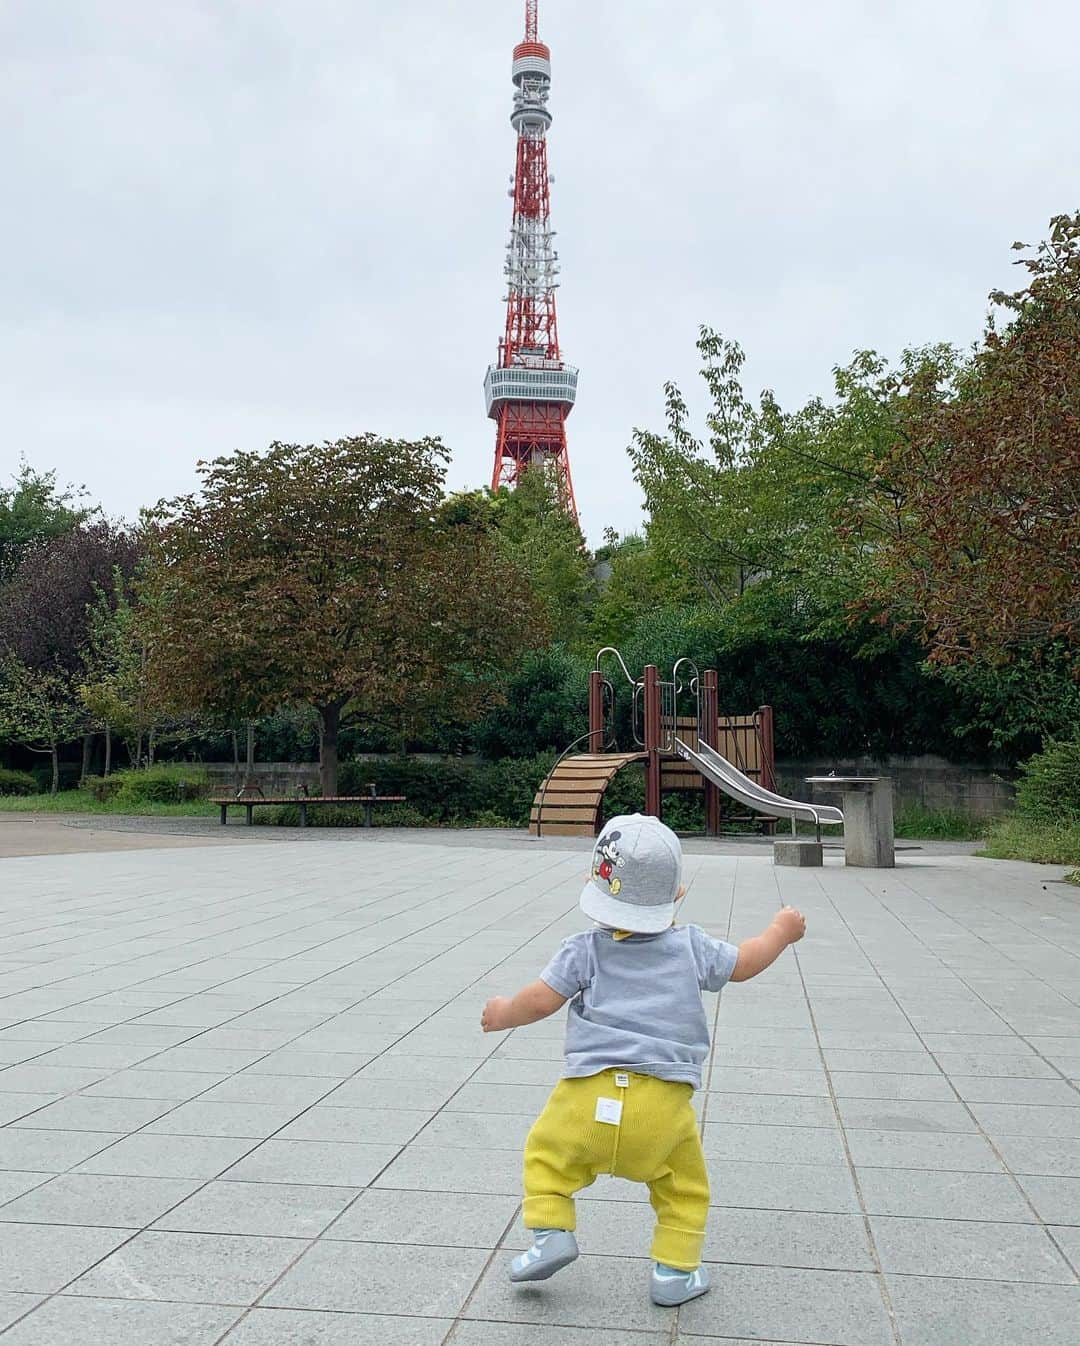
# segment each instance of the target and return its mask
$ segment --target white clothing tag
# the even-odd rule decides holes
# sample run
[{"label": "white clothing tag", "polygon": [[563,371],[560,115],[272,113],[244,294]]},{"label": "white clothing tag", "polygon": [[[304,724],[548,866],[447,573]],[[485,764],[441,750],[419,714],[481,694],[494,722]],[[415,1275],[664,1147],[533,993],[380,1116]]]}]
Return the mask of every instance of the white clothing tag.
[{"label": "white clothing tag", "polygon": [[628,1088],[630,1083],[628,1074],[619,1072],[615,1074],[614,1081],[617,1087],[623,1089]]},{"label": "white clothing tag", "polygon": [[621,1101],[607,1098],[599,1097],[596,1104],[595,1120],[602,1123],[619,1126],[621,1120],[622,1106]]}]

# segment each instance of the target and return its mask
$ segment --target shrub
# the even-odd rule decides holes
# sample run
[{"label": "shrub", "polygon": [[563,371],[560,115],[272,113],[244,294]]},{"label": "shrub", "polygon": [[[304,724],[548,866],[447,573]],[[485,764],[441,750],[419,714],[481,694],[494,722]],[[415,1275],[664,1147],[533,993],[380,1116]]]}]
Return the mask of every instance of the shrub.
[{"label": "shrub", "polygon": [[180,803],[205,798],[212,792],[209,776],[197,766],[181,765],[160,765],[145,769],[131,769],[118,773],[108,781],[119,781],[119,785],[104,797],[115,799],[120,805],[135,806],[152,803]]},{"label": "shrub", "polygon": [[361,795],[369,793],[372,783],[379,794],[406,796],[409,806],[431,821],[447,821],[456,816],[471,816],[480,805],[478,772],[476,766],[454,759],[431,761],[404,756],[381,760],[362,760],[343,763],[339,776],[339,788],[342,795]]},{"label": "shrub", "polygon": [[[307,806],[308,826],[335,828],[352,828],[365,826],[365,811],[362,807],[320,806],[314,801]],[[373,811],[374,826],[396,828],[431,826],[430,820],[419,810],[409,804],[380,806]],[[296,827],[300,826],[300,812],[298,804],[260,810],[254,818],[270,825]]]},{"label": "shrub", "polygon": [[492,810],[482,809],[471,820],[470,825],[477,828],[504,829],[510,829],[519,826],[520,824],[509,820],[504,816]]},{"label": "shrub", "polygon": [[0,796],[28,796],[39,793],[38,782],[32,773],[0,767]]},{"label": "shrub", "polygon": [[[78,788],[82,768],[72,763],[60,763],[58,774],[58,791],[65,791]],[[50,793],[52,788],[52,766],[43,764],[32,767],[29,773],[36,785],[32,793]]]},{"label": "shrub", "polygon": [[1034,756],[1021,766],[1021,777],[1017,786],[1017,814],[1031,821],[1042,823],[1067,823],[1080,821],[1080,734],[1069,740],[1052,743],[1042,752]]},{"label": "shrub", "polygon": [[97,802],[107,802],[115,797],[124,783],[123,776],[118,774],[107,777],[99,776],[86,777],[81,783],[80,789],[89,793]]},{"label": "shrub", "polygon": [[1080,865],[1080,821],[1041,823],[1013,815],[991,827],[985,851],[980,853],[994,859],[1010,859],[1069,866]]},{"label": "shrub", "polygon": [[[488,763],[478,768],[478,802],[477,819],[482,814],[502,817],[508,827],[528,827],[532,804],[540,785],[551,769],[556,759],[555,754],[548,752],[526,759],[507,758],[498,762]],[[496,824],[477,821],[477,826],[498,826]]]}]

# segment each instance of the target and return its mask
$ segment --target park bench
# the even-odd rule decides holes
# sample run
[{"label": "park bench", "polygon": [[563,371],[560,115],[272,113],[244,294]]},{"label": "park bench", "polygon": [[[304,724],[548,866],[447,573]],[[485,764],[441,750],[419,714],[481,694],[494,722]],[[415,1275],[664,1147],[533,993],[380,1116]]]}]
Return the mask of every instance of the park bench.
[{"label": "park bench", "polygon": [[254,808],[262,806],[298,806],[301,827],[308,827],[308,807],[313,806],[362,806],[365,812],[365,827],[371,827],[373,822],[373,810],[376,805],[407,803],[406,796],[386,796],[373,794],[349,797],[342,796],[328,797],[305,796],[286,798],[253,797],[249,794],[227,799],[216,798],[212,801],[220,808],[220,825],[226,825],[229,808],[242,807],[246,809],[247,825],[252,825]]}]

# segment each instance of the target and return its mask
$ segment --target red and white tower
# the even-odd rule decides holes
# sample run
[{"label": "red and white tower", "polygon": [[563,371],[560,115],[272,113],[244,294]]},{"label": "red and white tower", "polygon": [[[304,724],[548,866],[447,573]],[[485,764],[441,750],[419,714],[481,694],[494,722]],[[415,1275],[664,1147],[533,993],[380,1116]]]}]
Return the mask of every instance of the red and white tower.
[{"label": "red and white tower", "polygon": [[555,297],[559,267],[550,220],[550,183],[546,135],[553,119],[547,107],[551,80],[550,49],[538,39],[538,0],[526,0],[526,39],[514,49],[512,75],[516,88],[511,122],[518,135],[516,171],[512,179],[514,212],[505,270],[508,288],[505,332],[500,341],[498,363],[488,368],[485,383],[487,413],[498,425],[492,488],[514,487],[528,468],[541,465],[553,475],[564,507],[577,519],[566,437],[566,420],[576,401],[578,370],[561,361]]}]

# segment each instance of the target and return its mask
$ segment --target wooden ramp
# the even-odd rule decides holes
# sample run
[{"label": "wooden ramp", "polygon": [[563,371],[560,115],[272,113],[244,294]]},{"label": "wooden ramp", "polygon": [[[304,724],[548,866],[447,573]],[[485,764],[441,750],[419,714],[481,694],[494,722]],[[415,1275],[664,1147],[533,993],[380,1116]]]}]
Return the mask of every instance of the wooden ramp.
[{"label": "wooden ramp", "polygon": [[530,832],[534,835],[560,835],[593,836],[598,833],[601,801],[606,790],[619,770],[633,763],[644,761],[647,755],[643,752],[616,754],[581,754],[568,757],[559,763],[543,784],[535,797],[531,814]]}]

